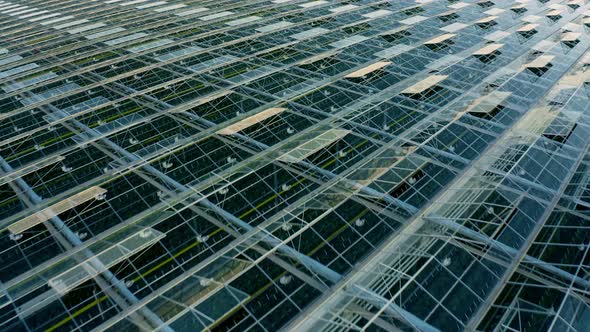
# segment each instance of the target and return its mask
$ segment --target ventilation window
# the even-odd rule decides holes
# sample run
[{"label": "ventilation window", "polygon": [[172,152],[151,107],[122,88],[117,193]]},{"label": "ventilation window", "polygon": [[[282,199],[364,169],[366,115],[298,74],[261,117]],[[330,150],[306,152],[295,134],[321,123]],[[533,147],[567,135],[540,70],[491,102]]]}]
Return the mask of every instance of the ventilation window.
[{"label": "ventilation window", "polygon": [[456,12],[455,10],[451,10],[438,15],[436,16],[443,22],[448,22],[456,19],[460,17],[459,16]]},{"label": "ventilation window", "polygon": [[392,43],[392,42],[396,42],[412,34],[408,31],[409,27],[407,26],[402,26],[397,28],[384,32],[380,34],[380,37],[386,41]]},{"label": "ventilation window", "polygon": [[524,26],[523,26],[517,30],[517,33],[526,38],[530,38],[532,36],[537,33],[536,27],[537,29],[538,25],[539,24],[528,24]]},{"label": "ventilation window", "polygon": [[448,47],[453,44],[452,38],[456,36],[457,35],[453,34],[447,33],[449,34],[444,34],[425,42],[424,45],[431,49],[431,50],[438,51]]},{"label": "ventilation window", "polygon": [[495,58],[502,53],[498,50],[503,47],[503,44],[491,43],[473,53],[473,56],[480,60],[482,62],[487,63],[491,61]]},{"label": "ventilation window", "polygon": [[536,59],[529,63],[525,65],[525,68],[532,72],[536,75],[538,76],[542,76],[548,69],[552,67],[551,61],[554,59],[554,56],[547,55],[543,55],[536,58]]}]

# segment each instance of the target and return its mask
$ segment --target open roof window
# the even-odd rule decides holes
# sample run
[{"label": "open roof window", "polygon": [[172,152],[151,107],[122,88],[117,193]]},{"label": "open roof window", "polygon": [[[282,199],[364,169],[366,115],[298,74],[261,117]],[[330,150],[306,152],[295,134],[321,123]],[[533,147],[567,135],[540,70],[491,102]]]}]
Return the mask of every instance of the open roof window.
[{"label": "open roof window", "polygon": [[235,134],[264,120],[281,113],[285,111],[285,108],[270,108],[263,111],[243,119],[233,124],[218,131],[217,133],[223,135],[231,135]]},{"label": "open roof window", "polygon": [[580,7],[580,6],[583,2],[580,0],[572,0],[567,3],[567,6],[574,10],[575,10]]},{"label": "open roof window", "polygon": [[387,2],[385,2],[376,4],[370,6],[370,8],[377,10],[382,9],[386,9],[392,6],[391,5],[391,4]]},{"label": "open roof window", "polygon": [[200,99],[192,104],[190,109],[186,111],[196,114],[207,120],[218,124],[233,118],[240,114],[261,106],[264,101],[252,98],[243,93],[235,92],[231,90],[222,90]]},{"label": "open roof window", "polygon": [[280,48],[271,50],[257,55],[257,58],[262,59],[268,61],[277,62],[286,64],[301,60],[308,56],[307,54],[293,46],[287,46]]},{"label": "open roof window", "polygon": [[510,10],[519,15],[525,13],[527,10],[526,5],[522,3],[511,7]]},{"label": "open roof window", "polygon": [[418,82],[402,91],[401,94],[406,95],[412,98],[417,99],[421,99],[425,98],[429,96],[437,90],[441,88],[438,84],[443,81],[449,76],[446,75],[432,75]]},{"label": "open roof window", "polygon": [[456,19],[460,17],[459,16],[456,11],[457,10],[449,10],[451,11],[444,12],[435,16],[443,22],[448,22]]},{"label": "open roof window", "polygon": [[570,99],[577,89],[574,87],[559,87],[559,85],[550,92],[546,98],[548,101],[548,105],[553,106],[564,106]]},{"label": "open roof window", "polygon": [[320,150],[327,147],[343,138],[350,133],[350,131],[341,129],[331,129],[298,146],[278,157],[277,159],[284,162],[294,163],[299,162],[305,159]]},{"label": "open roof window", "polygon": [[576,46],[579,42],[579,38],[581,35],[581,33],[573,32],[567,32],[563,34],[561,38],[561,42],[566,46],[570,48],[572,48]]},{"label": "open roof window", "polygon": [[421,13],[425,11],[424,10],[422,7],[422,5],[416,5],[418,6],[411,7],[403,11],[404,14],[408,16],[413,16]]},{"label": "open roof window", "polygon": [[498,91],[496,90],[487,95],[481,97],[475,100],[466,110],[470,115],[486,119],[492,119],[500,112],[505,108],[501,105],[511,94],[510,92]]},{"label": "open roof window", "polygon": [[548,18],[553,21],[557,21],[558,20],[562,17],[561,12],[560,10],[551,10],[546,14],[547,18]]},{"label": "open roof window", "polygon": [[559,143],[565,143],[569,138],[577,126],[577,124],[575,121],[565,118],[556,118],[545,130],[542,135]]},{"label": "open roof window", "polygon": [[363,22],[365,23],[354,24],[356,25],[350,25],[343,28],[343,31],[348,34],[355,34],[363,32],[371,28],[371,26],[369,23]]},{"label": "open roof window", "polygon": [[497,24],[495,20],[499,17],[496,16],[488,16],[486,17],[481,19],[475,22],[475,25],[483,29],[487,29]]},{"label": "open roof window", "polygon": [[409,30],[409,26],[404,25],[384,32],[378,35],[381,37],[381,38],[390,43],[399,41],[405,37],[411,35],[411,33],[407,30]]},{"label": "open roof window", "polygon": [[537,33],[536,27],[537,29],[538,25],[539,24],[527,24],[517,29],[517,33],[519,33],[522,37],[529,38],[535,34]]},{"label": "open roof window", "polygon": [[500,50],[503,46],[503,44],[495,43],[489,43],[484,47],[478,50],[473,53],[473,56],[480,60],[482,62],[487,63],[494,59],[497,56],[501,54]]},{"label": "open roof window", "polygon": [[436,51],[441,50],[453,44],[452,38],[456,36],[455,34],[447,33],[434,38],[425,42],[424,45],[431,49],[432,50]]},{"label": "open roof window", "polygon": [[492,1],[488,0],[481,0],[477,2],[478,5],[483,8],[486,8],[494,6],[496,4]]},{"label": "open roof window", "polygon": [[352,80],[360,80],[378,75],[382,72],[383,68],[392,63],[388,61],[379,61],[349,74],[344,77]]},{"label": "open roof window", "polygon": [[13,234],[19,234],[58,215],[94,199],[103,199],[106,192],[103,188],[97,187],[92,187],[58,202],[46,208],[20,220],[16,223],[9,225],[8,230]]},{"label": "open roof window", "polygon": [[309,26],[314,27],[320,27],[325,26],[335,21],[335,18],[333,17],[321,17],[323,18],[312,20],[314,21],[309,22]]},{"label": "open roof window", "polygon": [[541,55],[531,62],[527,64],[525,64],[524,68],[532,72],[536,75],[538,76],[542,76],[548,69],[552,67],[551,61],[554,59],[554,56],[546,55]]},{"label": "open roof window", "polygon": [[314,56],[303,61],[300,65],[301,68],[307,70],[314,72],[324,72],[329,71],[334,68],[338,66],[341,62],[338,57],[340,50],[334,49],[332,51],[315,56]]},{"label": "open roof window", "polygon": [[405,177],[388,193],[395,198],[399,198],[407,192],[420,180],[426,176],[424,169],[427,164],[422,164],[421,166],[413,171]]}]

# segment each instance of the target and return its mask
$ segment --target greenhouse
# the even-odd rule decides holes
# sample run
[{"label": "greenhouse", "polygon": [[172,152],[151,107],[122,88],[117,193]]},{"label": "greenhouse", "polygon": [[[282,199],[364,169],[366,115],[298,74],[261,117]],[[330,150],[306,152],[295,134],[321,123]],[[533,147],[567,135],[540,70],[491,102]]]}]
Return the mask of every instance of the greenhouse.
[{"label": "greenhouse", "polygon": [[221,331],[503,331],[590,331],[590,0],[0,0],[0,331],[162,331],[166,332]]}]

